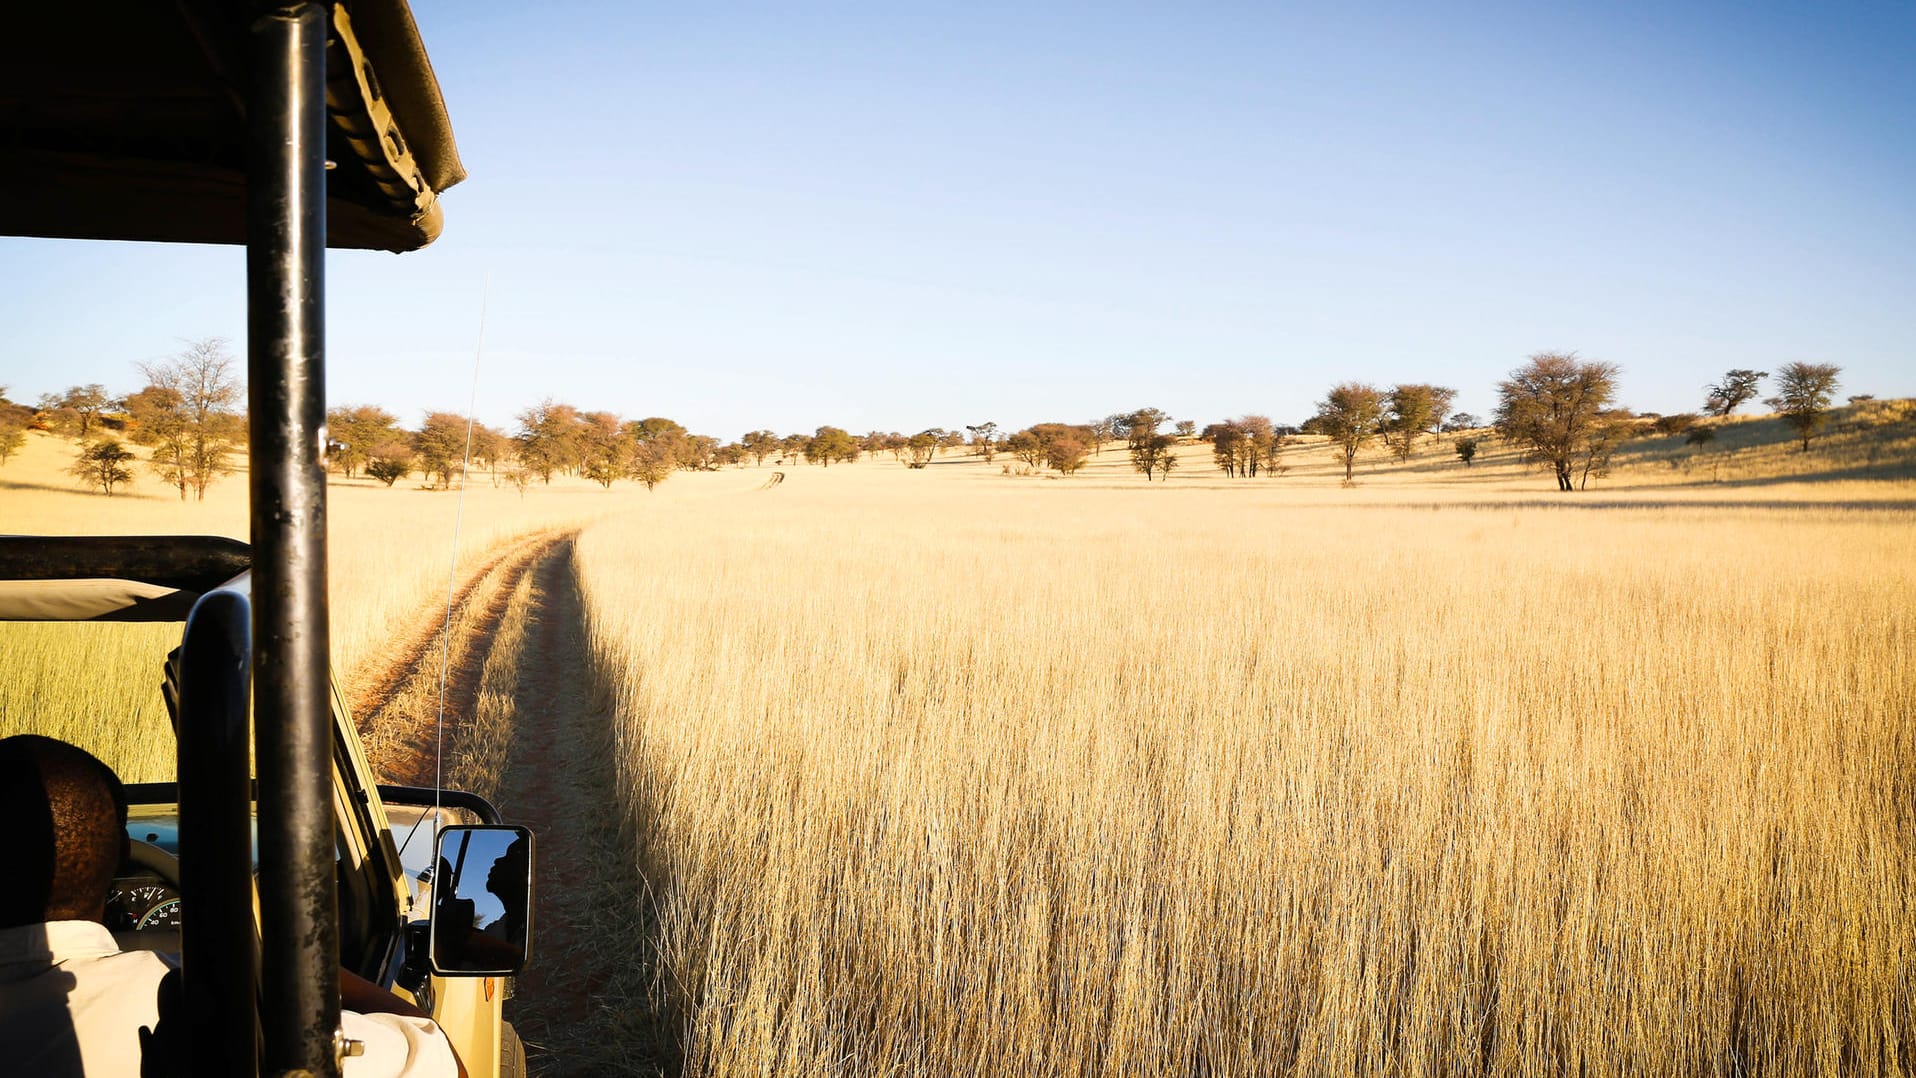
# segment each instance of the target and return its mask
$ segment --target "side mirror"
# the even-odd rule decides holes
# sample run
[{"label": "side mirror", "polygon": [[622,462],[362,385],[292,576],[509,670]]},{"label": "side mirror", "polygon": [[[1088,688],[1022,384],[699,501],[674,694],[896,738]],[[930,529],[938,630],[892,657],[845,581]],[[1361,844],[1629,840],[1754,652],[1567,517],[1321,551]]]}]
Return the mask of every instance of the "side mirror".
[{"label": "side mirror", "polygon": [[440,830],[432,879],[433,900],[430,929],[430,965],[436,974],[453,976],[511,976],[524,970],[530,950],[534,836],[528,828],[508,826],[450,826]]}]

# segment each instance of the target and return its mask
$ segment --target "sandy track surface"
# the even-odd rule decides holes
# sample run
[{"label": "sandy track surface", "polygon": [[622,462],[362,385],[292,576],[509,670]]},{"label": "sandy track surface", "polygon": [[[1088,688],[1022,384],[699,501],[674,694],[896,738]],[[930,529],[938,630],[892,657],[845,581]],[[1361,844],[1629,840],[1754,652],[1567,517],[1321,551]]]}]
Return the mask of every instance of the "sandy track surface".
[{"label": "sandy track surface", "polygon": [[[344,690],[376,773],[382,781],[431,786],[435,773],[437,703],[446,608],[435,601],[422,608],[408,623],[394,630],[386,663],[354,673]],[[476,684],[489,650],[488,643],[520,579],[570,535],[566,532],[546,531],[532,534],[492,554],[464,578],[454,590],[452,606],[455,614],[446,682],[445,726],[449,739],[471,719]]]},{"label": "sandy track surface", "polygon": [[[507,1004],[507,1015],[527,1045],[532,1071],[544,1075],[676,1073],[672,1038],[650,1006],[650,906],[633,862],[632,843],[620,828],[620,800],[615,796],[610,705],[593,676],[570,534],[542,534],[515,545],[483,565],[459,588],[448,678],[445,755],[449,765],[472,748],[463,738],[489,736],[505,738],[504,766],[488,791],[508,822],[531,827],[537,836],[533,959]],[[440,653],[438,612],[422,615],[391,669],[365,689],[368,750],[381,780],[429,784],[434,780],[434,726]],[[510,662],[511,716],[503,731],[477,735],[468,721],[482,674],[492,684],[499,662]],[[495,632],[510,613],[524,620],[514,654],[494,654]],[[510,610],[516,595],[525,609]]]}]

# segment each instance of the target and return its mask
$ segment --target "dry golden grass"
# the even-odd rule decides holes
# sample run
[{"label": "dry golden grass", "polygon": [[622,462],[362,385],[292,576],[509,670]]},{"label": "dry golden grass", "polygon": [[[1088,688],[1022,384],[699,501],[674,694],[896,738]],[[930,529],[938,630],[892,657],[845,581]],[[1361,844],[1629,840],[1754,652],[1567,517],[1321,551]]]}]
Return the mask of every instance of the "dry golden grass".
[{"label": "dry golden grass", "polygon": [[[1570,498],[1494,443],[1470,470],[1434,444],[1405,466],[1369,454],[1352,491],[1322,446],[1298,445],[1277,479],[1225,480],[1195,445],[1170,483],[1146,486],[1111,449],[1075,479],[1010,476],[975,461],[788,469],[782,486],[757,490],[769,469],[674,478],[657,492],[472,492],[461,559],[479,558],[508,536],[615,507],[644,507],[590,529],[577,555],[600,690],[614,702],[617,782],[646,889],[653,961],[693,1074],[1901,1073],[1911,1067],[1916,648],[1916,497],[1909,409],[1888,401],[1805,456],[1789,454],[1770,419],[1731,425],[1723,463],[1667,439],[1633,444],[1612,478]],[[343,484],[333,490],[335,642],[347,668],[382,648],[389,628],[442,593],[453,502],[448,495]],[[0,729],[43,728],[48,700],[80,722],[137,714],[108,756],[136,778],[160,731],[147,629],[0,627]],[[204,506],[80,494],[57,471],[70,449],[38,437],[0,477],[7,531],[244,531],[238,478]],[[523,610],[482,670],[480,719],[497,727]],[[454,767],[483,785],[500,761],[468,753]]]},{"label": "dry golden grass", "polygon": [[1768,485],[1561,498],[1513,463],[1431,483],[1374,472],[1354,491],[1310,470],[1241,484],[1189,469],[1148,490],[1106,455],[1076,480],[1010,479],[980,464],[803,468],[763,493],[754,474],[711,477],[712,496],[589,528],[577,554],[595,656],[614,701],[620,786],[657,919],[661,994],[682,1026],[689,1073],[881,1075],[1902,1073],[1911,1067],[1916,943],[1916,517],[1908,484]]},{"label": "dry golden grass", "polygon": [[[0,734],[29,730],[73,739],[98,753],[131,781],[171,778],[173,746],[159,692],[159,658],[178,641],[178,626],[0,624]],[[331,612],[334,667],[344,676],[381,657],[392,631],[436,599],[444,600],[458,494],[417,489],[416,481],[389,489],[367,480],[334,480],[329,490]],[[17,534],[206,534],[247,537],[245,473],[215,483],[204,503],[182,502],[140,466],[133,485],[111,498],[82,490],[64,470],[76,453],[72,442],[32,432],[25,447],[0,473],[0,531]],[[544,528],[580,524],[644,492],[606,492],[580,481],[562,481],[521,495],[476,473],[467,495],[459,546],[460,565],[474,565],[512,537]]]}]

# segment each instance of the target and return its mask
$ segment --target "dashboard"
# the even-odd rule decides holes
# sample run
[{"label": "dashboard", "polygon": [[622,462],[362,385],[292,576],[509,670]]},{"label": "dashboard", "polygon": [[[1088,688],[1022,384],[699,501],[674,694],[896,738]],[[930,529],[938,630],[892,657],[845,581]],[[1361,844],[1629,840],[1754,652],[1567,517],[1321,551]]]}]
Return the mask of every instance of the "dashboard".
[{"label": "dashboard", "polygon": [[[136,856],[124,863],[109,888],[105,922],[109,930],[119,933],[179,929],[181,915],[180,896],[173,881],[162,875],[135,852]],[[132,842],[172,857],[178,857],[178,808],[171,806],[133,806],[124,830]]]},{"label": "dashboard", "polygon": [[[140,862],[137,852],[117,873],[109,890],[105,925],[115,933],[179,930],[181,922],[181,896],[172,880]],[[421,823],[436,810],[425,807],[390,806],[388,810],[394,845],[400,850],[408,887],[418,888],[430,863],[432,828]],[[178,807],[170,805],[136,805],[131,807],[125,829],[128,839],[176,859],[179,848]],[[414,841],[421,829],[426,833],[425,841]],[[463,820],[465,816],[454,814],[453,818]],[[255,822],[255,852],[258,844]]]},{"label": "dashboard", "polygon": [[145,872],[115,878],[109,892],[106,913],[106,927],[113,932],[147,931],[157,929],[178,929],[180,925],[180,895],[169,883],[155,874]]},{"label": "dashboard", "polygon": [[[105,920],[108,928],[118,934],[179,932],[182,914],[181,896],[171,875],[178,872],[176,866],[163,876],[164,862],[179,856],[179,824],[176,804],[136,804],[131,806],[125,832],[134,845],[134,856],[121,866],[110,887]],[[442,818],[449,822],[479,822],[479,818],[460,808],[402,804],[386,805],[392,845],[399,851],[404,880],[412,896],[408,909],[422,909],[433,855],[434,822]],[[123,946],[155,946],[153,938],[140,942],[123,938]],[[140,850],[167,855],[158,862]],[[257,824],[255,820],[254,848],[257,859]]]}]

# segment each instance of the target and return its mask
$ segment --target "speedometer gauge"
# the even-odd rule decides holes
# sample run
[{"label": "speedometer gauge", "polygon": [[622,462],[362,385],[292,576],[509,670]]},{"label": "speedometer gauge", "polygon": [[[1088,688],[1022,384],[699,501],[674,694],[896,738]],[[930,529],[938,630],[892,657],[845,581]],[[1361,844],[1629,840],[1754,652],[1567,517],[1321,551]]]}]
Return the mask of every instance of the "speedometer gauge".
[{"label": "speedometer gauge", "polygon": [[178,928],[180,924],[180,896],[168,887],[156,885],[148,885],[131,889],[126,896],[129,909],[142,910],[135,919],[135,930],[145,930],[155,928]]}]

